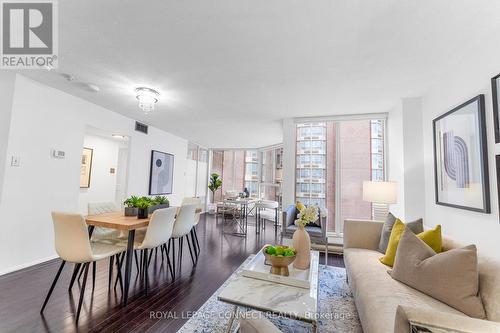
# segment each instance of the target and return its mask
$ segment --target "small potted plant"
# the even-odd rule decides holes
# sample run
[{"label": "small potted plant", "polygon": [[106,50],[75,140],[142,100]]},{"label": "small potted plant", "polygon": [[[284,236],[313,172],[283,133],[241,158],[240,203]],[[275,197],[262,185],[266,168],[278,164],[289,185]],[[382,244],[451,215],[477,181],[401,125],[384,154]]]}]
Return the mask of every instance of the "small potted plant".
[{"label": "small potted plant", "polygon": [[215,200],[215,193],[218,189],[222,187],[222,180],[219,175],[218,173],[212,173],[210,176],[208,188],[212,193],[212,203],[208,205],[209,214],[214,214],[216,209]]},{"label": "small potted plant", "polygon": [[137,205],[139,198],[136,196],[131,196],[124,201],[125,209],[125,216],[137,216],[138,212]]},{"label": "small potted plant", "polygon": [[150,208],[152,204],[152,200],[150,198],[142,197],[138,200],[137,204],[138,212],[138,216],[137,214],[138,219],[144,219],[148,217],[149,209]]},{"label": "small potted plant", "polygon": [[149,213],[153,213],[155,210],[169,207],[169,201],[167,197],[165,196],[157,196],[152,199],[152,205],[149,209]]}]

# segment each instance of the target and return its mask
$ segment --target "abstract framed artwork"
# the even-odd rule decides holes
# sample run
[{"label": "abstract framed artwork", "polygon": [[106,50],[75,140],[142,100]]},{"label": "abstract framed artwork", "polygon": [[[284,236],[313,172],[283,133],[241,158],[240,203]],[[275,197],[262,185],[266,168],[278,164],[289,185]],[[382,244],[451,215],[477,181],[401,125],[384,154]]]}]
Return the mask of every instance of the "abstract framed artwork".
[{"label": "abstract framed artwork", "polygon": [[93,149],[84,147],[83,150],[81,161],[80,178],[80,188],[90,188],[91,173],[92,165],[93,153]]},{"label": "abstract framed artwork", "polygon": [[479,95],[433,120],[434,151],[435,193],[436,204],[462,209],[485,213],[491,213],[486,133],[484,101],[484,95]]},{"label": "abstract framed artwork", "polygon": [[[496,160],[496,166],[497,184],[497,194],[499,199],[500,197],[500,155],[497,155],[495,156]],[[499,205],[499,210],[500,208],[500,199],[498,203]]]},{"label": "abstract framed artwork", "polygon": [[153,150],[151,154],[150,178],[149,185],[149,195],[159,195],[170,194],[172,193],[173,181],[174,155],[154,150]]},{"label": "abstract framed artwork", "polygon": [[492,93],[493,115],[494,125],[495,141],[496,143],[500,143],[500,122],[499,118],[500,100],[500,74],[499,74],[491,79]]}]

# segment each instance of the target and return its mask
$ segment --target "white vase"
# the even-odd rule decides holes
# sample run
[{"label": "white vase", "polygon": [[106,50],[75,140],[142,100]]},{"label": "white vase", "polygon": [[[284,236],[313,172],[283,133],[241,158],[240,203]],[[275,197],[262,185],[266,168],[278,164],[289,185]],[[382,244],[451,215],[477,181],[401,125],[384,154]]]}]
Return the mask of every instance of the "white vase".
[{"label": "white vase", "polygon": [[294,232],[292,240],[293,240],[293,246],[297,253],[296,258],[293,264],[293,267],[304,270],[309,268],[310,262],[310,253],[311,243],[310,238],[307,232],[304,228],[304,226],[299,225],[297,230]]}]

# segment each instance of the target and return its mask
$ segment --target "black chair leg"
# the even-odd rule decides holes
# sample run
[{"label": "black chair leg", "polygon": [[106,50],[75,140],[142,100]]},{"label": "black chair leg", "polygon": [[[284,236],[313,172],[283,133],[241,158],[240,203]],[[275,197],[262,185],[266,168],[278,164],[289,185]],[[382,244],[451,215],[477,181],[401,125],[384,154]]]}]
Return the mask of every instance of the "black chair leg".
[{"label": "black chair leg", "polygon": [[74,283],[76,279],[78,273],[80,269],[81,265],[80,263],[76,263],[73,272],[70,282],[70,284],[68,290],[69,291],[71,290]]},{"label": "black chair leg", "polygon": [[[176,273],[176,263],[175,246],[175,241],[174,239],[170,239],[172,246],[172,262],[174,274]],[[169,249],[170,247],[170,242],[169,244]]]},{"label": "black chair leg", "polygon": [[109,259],[109,263],[108,282],[108,288],[112,287],[111,286],[113,272],[114,264],[114,260],[115,256],[111,256]]},{"label": "black chair leg", "polygon": [[66,262],[66,261],[63,260],[54,279],[52,284],[41,308],[40,313],[44,313],[43,312],[52,293],[58,280]]},{"label": "black chair leg", "polygon": [[123,294],[123,284],[121,272],[122,267],[124,259],[126,254],[124,252],[122,255],[118,255],[116,264],[117,266],[117,278],[115,281],[114,288],[115,290],[118,282],[120,283],[120,288]]},{"label": "black chair leg", "polygon": [[[153,250],[151,249],[148,260],[147,265],[147,267],[149,267],[151,260],[153,256]],[[155,248],[155,253],[157,250],[157,248]],[[156,254],[155,257],[156,259]],[[148,252],[147,250],[146,252]]]},{"label": "black chair leg", "polygon": [[78,276],[77,279],[79,281],[80,281],[82,276],[84,272],[84,265],[82,265]]},{"label": "black chair leg", "polygon": [[[170,257],[170,249],[172,241],[172,239],[170,239],[168,243],[168,247],[166,249],[167,264],[170,270],[172,279],[173,281],[175,278],[175,261],[172,263],[171,264]],[[175,258],[175,255],[173,258],[175,259]]]},{"label": "black chair leg", "polygon": [[[193,266],[195,266],[195,262],[194,257],[192,251],[190,242],[189,237],[188,235],[185,236],[187,241],[189,251]],[[193,245],[194,247],[194,244]]]},{"label": "black chair leg", "polygon": [[86,284],[88,275],[88,271],[90,266],[90,263],[88,263],[84,264],[85,268],[84,269],[85,271],[82,284],[82,288],[81,288],[79,301],[76,318],[76,322],[78,322],[80,315],[82,305],[83,301]]},{"label": "black chair leg", "polygon": [[137,272],[139,272],[139,266],[137,254],[137,251],[134,250],[134,255],[136,266]]},{"label": "black chair leg", "polygon": [[96,272],[96,261],[93,261],[92,264],[92,290],[96,289],[95,288]]},{"label": "black chair leg", "polygon": [[200,247],[198,238],[197,234],[196,227],[193,228],[193,234],[194,232],[195,239],[198,249],[198,253],[202,252],[201,251],[201,247]]},{"label": "black chair leg", "polygon": [[178,265],[180,271],[182,263],[183,246],[183,237],[180,237],[178,241],[179,245],[179,254]]}]

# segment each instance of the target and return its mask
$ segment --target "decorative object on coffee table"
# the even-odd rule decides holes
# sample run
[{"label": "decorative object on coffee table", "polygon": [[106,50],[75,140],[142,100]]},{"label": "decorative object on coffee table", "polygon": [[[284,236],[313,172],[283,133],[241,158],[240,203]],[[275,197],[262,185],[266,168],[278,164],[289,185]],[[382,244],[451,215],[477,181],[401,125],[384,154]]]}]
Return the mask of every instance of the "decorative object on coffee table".
[{"label": "decorative object on coffee table", "polygon": [[263,248],[262,252],[263,252],[267,262],[271,264],[270,272],[276,275],[289,276],[289,271],[288,266],[296,259],[296,255],[294,250],[286,246],[278,245],[280,246],[268,246]]},{"label": "decorative object on coffee table", "polygon": [[435,194],[436,204],[485,213],[491,213],[490,202],[489,176],[487,146],[484,95],[481,94],[458,106],[433,120],[434,148]]},{"label": "decorative object on coffee table", "polygon": [[305,269],[309,268],[310,260],[310,253],[311,243],[309,235],[305,229],[305,226],[310,223],[316,221],[319,217],[318,211],[318,207],[314,205],[310,205],[301,209],[297,217],[299,218],[295,222],[298,228],[294,233],[292,238],[293,242],[293,246],[296,251],[297,255],[296,259],[293,264],[294,267],[300,269]]}]

